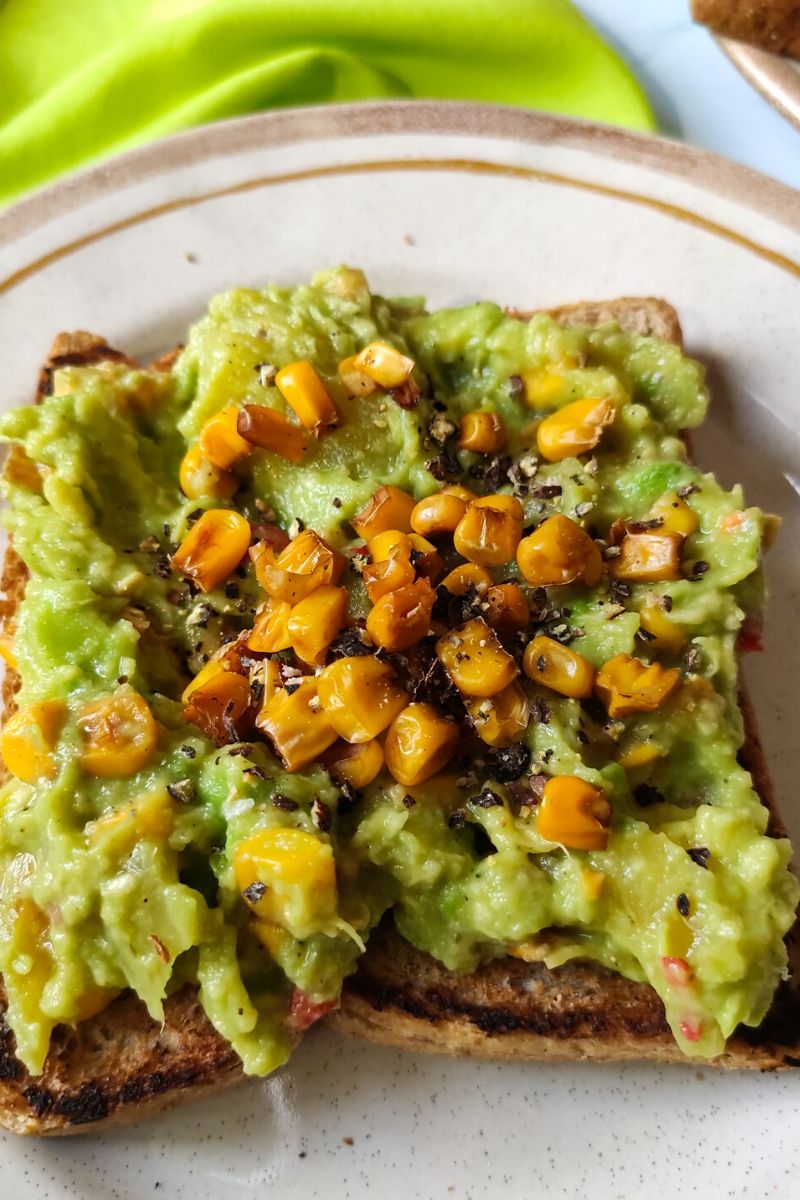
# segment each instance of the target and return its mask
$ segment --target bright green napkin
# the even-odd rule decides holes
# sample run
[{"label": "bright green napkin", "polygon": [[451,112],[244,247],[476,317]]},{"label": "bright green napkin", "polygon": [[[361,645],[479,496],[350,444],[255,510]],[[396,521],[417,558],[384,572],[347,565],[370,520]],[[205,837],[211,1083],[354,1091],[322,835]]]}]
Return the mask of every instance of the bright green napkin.
[{"label": "bright green napkin", "polygon": [[0,0],[0,201],[7,200],[84,163],[194,124],[272,107],[391,97],[470,99],[535,107],[640,128],[652,128],[652,112],[630,71],[566,0]]}]

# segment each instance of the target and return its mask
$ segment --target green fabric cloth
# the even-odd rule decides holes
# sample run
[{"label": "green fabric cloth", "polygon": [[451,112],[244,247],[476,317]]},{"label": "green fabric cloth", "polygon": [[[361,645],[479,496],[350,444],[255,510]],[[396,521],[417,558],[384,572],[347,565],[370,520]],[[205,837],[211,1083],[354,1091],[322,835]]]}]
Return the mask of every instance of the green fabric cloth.
[{"label": "green fabric cloth", "polygon": [[10,199],[77,166],[190,125],[273,107],[392,97],[470,99],[535,107],[640,128],[652,128],[653,118],[645,96],[630,71],[566,0],[0,0],[0,201]]}]

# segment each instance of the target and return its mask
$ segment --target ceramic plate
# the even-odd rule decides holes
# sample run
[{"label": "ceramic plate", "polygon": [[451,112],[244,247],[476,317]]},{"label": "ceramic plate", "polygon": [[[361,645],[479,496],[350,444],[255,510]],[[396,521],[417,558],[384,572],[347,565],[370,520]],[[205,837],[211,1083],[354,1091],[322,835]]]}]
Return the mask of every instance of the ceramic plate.
[{"label": "ceramic plate", "polygon": [[800,61],[771,53],[765,50],[733,39],[721,37],[717,39],[726,54],[737,68],[778,111],[800,129]]},{"label": "ceramic plate", "polygon": [[[710,422],[696,440],[696,456],[727,483],[744,482],[750,500],[783,515],[785,527],[769,562],[772,593],[767,652],[747,664],[768,754],[793,833],[800,834],[797,788],[800,568],[800,398],[798,394],[797,315],[800,302],[800,195],[720,159],[664,141],[526,112],[477,106],[397,103],[275,113],[204,128],[131,154],[55,186],[0,216],[0,353],[4,405],[26,401],[51,338],[59,329],[94,329],[135,354],[150,355],[178,340],[212,294],[233,285],[304,281],[321,266],[346,261],[364,266],[373,288],[394,293],[425,293],[436,306],[490,297],[523,308],[626,294],[667,296],[680,310],[689,349],[708,364],[714,398]],[[277,1195],[284,1199],[534,1197],[796,1197],[800,1141],[800,1075],[723,1074],[690,1063],[684,1067],[493,1064],[418,1056],[363,1045],[322,1030],[308,1037],[289,1067],[268,1080],[120,1131],[62,1142],[4,1141],[3,1180],[7,1196],[198,1200]]]}]

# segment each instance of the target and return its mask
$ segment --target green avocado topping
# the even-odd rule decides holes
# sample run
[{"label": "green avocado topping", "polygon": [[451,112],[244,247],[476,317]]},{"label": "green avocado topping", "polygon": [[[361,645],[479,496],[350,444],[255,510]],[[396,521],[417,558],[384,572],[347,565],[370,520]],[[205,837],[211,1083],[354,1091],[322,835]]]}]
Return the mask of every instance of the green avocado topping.
[{"label": "green avocado topping", "polygon": [[[0,964],[18,1056],[34,1074],[41,1070],[54,1026],[93,1014],[123,989],[132,988],[158,1020],[166,995],[195,983],[208,1018],[256,1075],[286,1060],[294,1032],[333,1004],[378,921],[388,910],[405,938],[458,972],[508,952],[556,966],[580,955],[656,988],[679,1046],[689,1055],[715,1057],[738,1024],[759,1024],[787,964],[784,942],[799,897],[787,841],[767,834],[768,815],[737,757],[744,736],[737,700],[736,637],[761,610],[761,555],[769,519],[689,463],[681,433],[702,422],[707,401],[702,369],[675,346],[607,326],[566,328],[543,314],[519,321],[488,302],[428,313],[419,300],[374,297],[359,271],[340,267],[297,289],[236,290],[215,298],[170,370],[143,370],[118,360],[56,370],[50,397],[0,417],[0,437],[15,447],[4,484],[7,528],[29,575],[13,639],[23,723],[5,732],[2,749],[12,776],[0,793]],[[358,564],[367,561],[351,524],[380,486],[393,485],[419,501],[447,483],[520,499],[526,536],[555,514],[567,516],[598,542],[605,561],[600,581],[538,588],[523,577],[515,559],[492,570],[494,580],[520,582],[532,608],[529,629],[500,637],[517,664],[534,634],[563,643],[598,670],[619,654],[679,671],[680,683],[657,707],[614,717],[597,694],[573,699],[519,673],[530,718],[511,746],[492,747],[476,735],[458,693],[439,677],[443,712],[459,719],[460,743],[442,773],[411,787],[384,770],[358,792],[338,782],[321,761],[289,771],[259,724],[238,725],[230,707],[214,725],[193,719],[181,698],[192,677],[252,626],[265,595],[249,557],[209,591],[201,592],[171,561],[204,510],[231,508],[249,521],[254,541],[312,529],[349,560],[339,583],[348,590],[351,622],[372,610]],[[276,370],[303,360],[313,365],[340,413],[340,425],[311,436],[302,463],[258,447],[228,468],[229,496],[184,496],[179,483],[181,462],[222,409],[261,405],[298,424],[275,381]],[[680,538],[680,571],[656,582],[613,578],[620,534],[660,528],[648,514],[670,492],[691,512],[693,531]],[[593,785],[612,812],[593,849],[545,838],[537,820],[547,780],[566,775]],[[549,462],[537,451],[537,423],[567,405],[592,397],[612,401],[614,418],[590,450]],[[378,340],[415,360],[411,394],[378,388],[350,396],[338,366]],[[243,658],[254,713],[273,660],[286,696],[314,669],[283,647]],[[506,445],[491,455],[458,448],[458,421],[474,411],[501,417]],[[440,585],[425,650],[432,665],[441,628],[482,614],[470,592],[457,619]],[[415,700],[439,703],[427,680],[408,676],[408,655],[386,656]],[[450,539],[436,539],[448,571],[457,561]],[[353,628],[328,659],[353,653]],[[124,754],[107,747],[120,730],[132,742]],[[648,617],[654,612],[669,622],[666,643]]]}]

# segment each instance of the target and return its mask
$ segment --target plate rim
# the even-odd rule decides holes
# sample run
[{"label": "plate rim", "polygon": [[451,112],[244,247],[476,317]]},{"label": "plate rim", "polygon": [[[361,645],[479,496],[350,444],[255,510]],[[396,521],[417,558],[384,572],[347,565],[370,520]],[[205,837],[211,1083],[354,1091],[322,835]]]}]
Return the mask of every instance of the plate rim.
[{"label": "plate rim", "polygon": [[0,249],[119,188],[212,159],[269,147],[317,140],[387,134],[456,135],[514,140],[530,144],[555,144],[601,154],[609,159],[645,167],[686,182],[716,196],[729,199],[800,234],[800,191],[716,153],[672,139],[591,121],[517,107],[457,101],[393,100],[276,109],[204,124],[149,142],[67,175],[21,199],[0,213]]},{"label": "plate rim", "polygon": [[734,66],[768,103],[796,128],[800,129],[800,63],[794,66],[794,60],[770,52],[762,48],[731,38],[720,36],[716,38],[720,47]]}]

